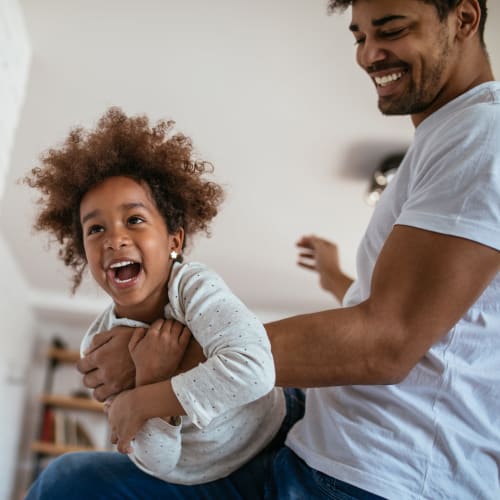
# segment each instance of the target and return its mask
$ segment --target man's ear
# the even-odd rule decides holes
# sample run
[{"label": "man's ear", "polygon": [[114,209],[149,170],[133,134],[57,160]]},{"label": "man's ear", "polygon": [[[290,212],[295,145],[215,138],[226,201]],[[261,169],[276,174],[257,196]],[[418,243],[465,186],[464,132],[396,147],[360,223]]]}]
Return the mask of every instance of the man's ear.
[{"label": "man's ear", "polygon": [[456,35],[458,39],[464,40],[472,37],[477,34],[481,18],[481,9],[478,0],[462,0],[457,6],[455,11],[457,26],[457,31]]}]

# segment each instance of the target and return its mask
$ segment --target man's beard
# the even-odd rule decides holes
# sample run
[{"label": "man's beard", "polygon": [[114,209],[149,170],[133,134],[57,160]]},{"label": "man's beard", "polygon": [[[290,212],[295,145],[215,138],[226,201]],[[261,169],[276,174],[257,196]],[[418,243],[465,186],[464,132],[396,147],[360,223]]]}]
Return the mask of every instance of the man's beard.
[{"label": "man's beard", "polygon": [[379,98],[378,106],[380,111],[386,115],[408,115],[417,114],[425,111],[431,107],[440,93],[441,87],[442,76],[446,69],[450,50],[445,32],[440,40],[440,44],[442,49],[438,61],[427,71],[423,70],[420,80],[419,85],[412,79],[406,93],[402,96],[398,98],[391,97],[383,98]]}]

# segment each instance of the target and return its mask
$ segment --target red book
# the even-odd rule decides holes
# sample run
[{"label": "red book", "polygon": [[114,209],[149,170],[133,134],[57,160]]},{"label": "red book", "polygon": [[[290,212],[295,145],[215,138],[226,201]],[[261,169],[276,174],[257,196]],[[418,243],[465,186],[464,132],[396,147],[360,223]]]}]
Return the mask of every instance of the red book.
[{"label": "red book", "polygon": [[54,442],[54,427],[55,423],[54,418],[54,413],[51,407],[46,407],[44,410],[42,426],[41,437],[41,441],[48,442]]}]

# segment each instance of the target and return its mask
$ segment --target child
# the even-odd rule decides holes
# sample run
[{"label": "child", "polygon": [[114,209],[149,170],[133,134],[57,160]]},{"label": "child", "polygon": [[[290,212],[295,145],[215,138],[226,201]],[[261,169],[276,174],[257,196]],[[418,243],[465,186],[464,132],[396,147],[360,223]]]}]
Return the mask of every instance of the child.
[{"label": "child", "polygon": [[[32,170],[26,182],[41,191],[40,209],[35,228],[53,233],[61,246],[60,254],[66,264],[74,269],[74,290],[79,285],[86,264],[97,283],[114,301],[93,323],[82,342],[82,351],[86,349],[94,335],[117,325],[145,327],[134,332],[128,348],[136,368],[136,388],[122,392],[106,405],[114,443],[143,471],[171,483],[198,484],[225,477],[253,457],[269,443],[278,431],[286,413],[283,391],[274,387],[274,366],[268,340],[263,326],[231,292],[219,276],[200,263],[182,263],[180,256],[188,238],[200,231],[208,231],[208,224],[216,214],[223,195],[221,187],[203,178],[210,164],[193,158],[191,140],[183,135],[172,133],[173,122],[160,122],[151,128],[146,117],[128,117],[118,108],[110,108],[93,131],[73,130],[62,147],[50,150],[42,159],[42,166]],[[206,360],[193,369],[171,378],[179,359],[165,360],[162,377],[154,371],[148,352],[165,352],[165,345],[172,344],[180,353],[190,335],[186,330],[172,329],[164,319],[173,319],[187,326],[203,350]]]}]

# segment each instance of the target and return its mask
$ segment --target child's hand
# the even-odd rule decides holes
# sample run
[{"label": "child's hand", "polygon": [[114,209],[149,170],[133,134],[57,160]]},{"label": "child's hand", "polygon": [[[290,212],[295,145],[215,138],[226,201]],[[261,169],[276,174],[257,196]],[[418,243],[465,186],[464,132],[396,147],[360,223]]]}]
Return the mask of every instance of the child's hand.
[{"label": "child's hand", "polygon": [[176,321],[160,319],[154,322],[148,329],[142,328],[136,328],[130,340],[128,347],[136,368],[136,386],[154,383],[171,378],[177,369],[191,338],[191,333],[186,326]]},{"label": "child's hand", "polygon": [[140,410],[142,406],[137,394],[137,390],[127,390],[106,401],[105,405],[105,409],[111,429],[111,442],[117,445],[118,452],[125,453],[130,453],[132,450],[130,442],[141,428],[147,419],[143,417]]}]

